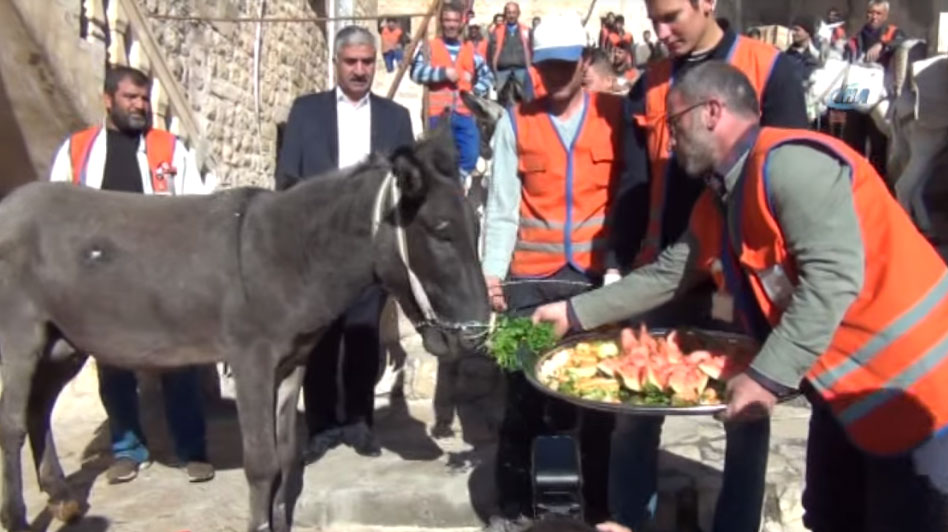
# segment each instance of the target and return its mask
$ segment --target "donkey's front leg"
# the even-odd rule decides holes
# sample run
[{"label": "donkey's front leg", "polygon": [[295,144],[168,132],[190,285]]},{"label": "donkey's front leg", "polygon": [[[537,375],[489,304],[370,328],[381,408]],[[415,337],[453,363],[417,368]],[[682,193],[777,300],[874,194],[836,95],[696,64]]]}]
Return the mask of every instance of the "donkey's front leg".
[{"label": "donkey's front leg", "polygon": [[0,351],[3,357],[2,378],[2,394],[0,398],[0,444],[3,456],[3,481],[2,504],[0,508],[0,522],[6,530],[16,532],[29,530],[22,490],[22,473],[21,452],[27,433],[27,412],[34,376],[46,337],[42,327],[37,322],[9,320],[5,324],[6,328],[0,332]]},{"label": "donkey's front leg", "polygon": [[44,360],[40,362],[39,371],[46,378],[36,379],[29,403],[27,426],[40,488],[50,496],[49,509],[55,518],[64,522],[70,522],[80,517],[84,506],[73,494],[65,479],[55,448],[51,427],[51,414],[57,398],[63,388],[81,369],[86,359],[86,355],[74,354],[63,360],[52,361]]},{"label": "donkey's front leg", "polygon": [[293,514],[296,499],[302,488],[303,463],[297,440],[297,407],[300,389],[305,371],[303,365],[294,369],[280,382],[277,392],[276,414],[277,432],[277,451],[280,458],[281,476],[274,503],[272,515],[275,522],[285,519],[287,530],[292,526]]},{"label": "donkey's front leg", "polygon": [[[272,520],[271,510],[280,473],[279,457],[277,453],[274,415],[276,388],[275,378],[276,368],[263,368],[258,364],[242,363],[234,367],[236,398],[242,437],[244,466],[250,494],[250,520],[248,528],[249,532],[286,532],[285,528],[278,528],[277,523],[284,519]],[[259,353],[247,352],[248,357],[255,357]]]}]

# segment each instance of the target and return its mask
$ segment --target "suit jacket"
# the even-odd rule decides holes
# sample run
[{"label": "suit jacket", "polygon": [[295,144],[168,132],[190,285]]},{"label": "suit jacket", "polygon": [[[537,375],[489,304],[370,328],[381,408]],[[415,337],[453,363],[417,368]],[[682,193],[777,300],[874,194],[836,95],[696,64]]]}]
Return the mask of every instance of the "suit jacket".
[{"label": "suit jacket", "polygon": [[[278,160],[276,175],[276,189],[282,190],[290,187],[300,180],[338,169],[338,138],[336,88],[330,90],[298,97],[292,105],[284,132],[283,141]],[[391,152],[400,147],[412,145],[414,138],[409,112],[406,108],[390,100],[370,94],[371,118],[371,152]]]}]

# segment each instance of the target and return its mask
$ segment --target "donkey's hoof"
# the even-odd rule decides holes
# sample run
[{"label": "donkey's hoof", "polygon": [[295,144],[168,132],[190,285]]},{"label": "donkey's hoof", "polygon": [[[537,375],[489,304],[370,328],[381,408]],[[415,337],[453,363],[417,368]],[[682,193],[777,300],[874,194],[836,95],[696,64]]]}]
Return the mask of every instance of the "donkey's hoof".
[{"label": "donkey's hoof", "polygon": [[49,510],[53,517],[59,521],[66,523],[70,523],[78,519],[82,516],[82,507],[80,503],[74,500],[63,500],[65,501],[49,502]]}]

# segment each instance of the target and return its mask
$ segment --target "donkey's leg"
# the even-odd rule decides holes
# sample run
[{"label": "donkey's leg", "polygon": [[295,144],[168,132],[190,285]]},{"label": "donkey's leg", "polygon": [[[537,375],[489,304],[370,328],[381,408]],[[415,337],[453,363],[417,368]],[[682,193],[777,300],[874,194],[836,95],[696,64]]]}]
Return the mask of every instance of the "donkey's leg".
[{"label": "donkey's leg", "polygon": [[86,355],[75,354],[68,358],[54,361],[42,360],[36,373],[43,376],[42,380],[36,379],[30,399],[28,410],[27,426],[40,488],[50,496],[49,509],[54,517],[64,522],[71,522],[82,515],[82,503],[75,498],[65,479],[56,451],[51,428],[51,414],[57,398],[62,389],[81,369],[86,359]]},{"label": "donkey's leg", "polygon": [[303,463],[297,440],[297,404],[305,370],[305,366],[299,366],[291,371],[280,383],[277,392],[276,410],[277,450],[280,458],[281,476],[274,503],[272,515],[275,524],[285,522],[286,530],[291,529],[294,506],[302,484]]},{"label": "donkey's leg", "polygon": [[250,519],[248,528],[249,532],[268,532],[279,530],[272,527],[271,514],[273,501],[280,473],[279,458],[277,454],[274,416],[276,388],[275,368],[264,368],[251,358],[261,355],[259,352],[249,351],[241,354],[248,358],[234,364],[234,372],[236,397],[243,447],[244,468],[250,494]]},{"label": "donkey's leg", "polygon": [[27,412],[34,375],[46,341],[45,327],[41,323],[22,317],[6,321],[5,331],[0,331],[0,352],[3,358],[2,375],[3,390],[0,396],[0,443],[3,455],[3,482],[2,505],[0,509],[0,522],[7,531],[29,530],[22,492],[22,475],[21,452],[27,429]]}]

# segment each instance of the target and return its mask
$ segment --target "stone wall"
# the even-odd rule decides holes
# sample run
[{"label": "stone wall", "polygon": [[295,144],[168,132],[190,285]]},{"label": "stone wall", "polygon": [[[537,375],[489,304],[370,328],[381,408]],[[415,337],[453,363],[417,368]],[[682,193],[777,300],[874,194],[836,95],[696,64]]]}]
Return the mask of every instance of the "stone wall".
[{"label": "stone wall", "polygon": [[[206,148],[216,162],[215,173],[223,186],[250,185],[272,187],[279,125],[286,120],[292,102],[298,95],[326,89],[329,85],[328,64],[330,56],[326,41],[326,24],[311,22],[279,22],[262,24],[258,43],[256,23],[161,21],[149,18],[150,29],[155,36],[197,119]],[[148,14],[192,15],[210,17],[258,17],[262,0],[140,0]],[[265,17],[306,18],[327,15],[323,0],[271,0],[265,2]],[[374,0],[350,0],[356,15],[374,11]],[[258,77],[254,76],[254,48],[260,45]],[[260,89],[255,93],[256,82]]]}]

